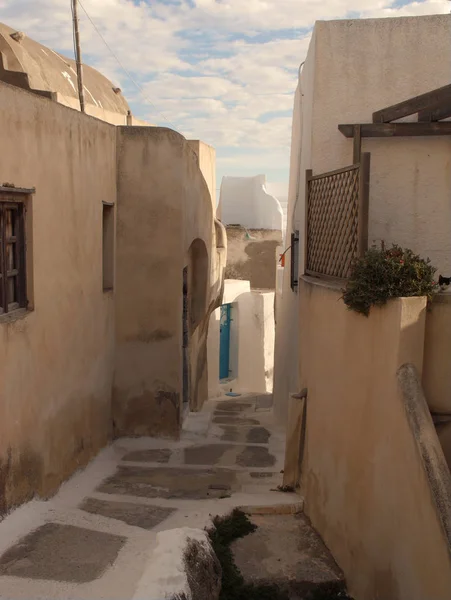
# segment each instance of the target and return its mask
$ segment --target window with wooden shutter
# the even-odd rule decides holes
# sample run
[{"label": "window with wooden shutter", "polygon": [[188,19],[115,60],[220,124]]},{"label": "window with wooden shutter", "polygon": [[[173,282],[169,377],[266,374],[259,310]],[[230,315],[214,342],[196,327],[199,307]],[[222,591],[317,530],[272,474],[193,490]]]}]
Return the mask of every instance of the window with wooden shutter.
[{"label": "window with wooden shutter", "polygon": [[10,194],[0,191],[0,314],[7,314],[19,309],[27,307],[26,272],[25,205],[24,200],[26,196],[14,193]]}]

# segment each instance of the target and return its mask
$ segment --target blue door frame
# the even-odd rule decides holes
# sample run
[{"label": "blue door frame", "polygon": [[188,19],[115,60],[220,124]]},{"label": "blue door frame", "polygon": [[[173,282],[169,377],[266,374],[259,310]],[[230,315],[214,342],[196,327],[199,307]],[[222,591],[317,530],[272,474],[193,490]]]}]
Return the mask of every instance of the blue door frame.
[{"label": "blue door frame", "polygon": [[228,379],[230,372],[230,334],[231,312],[231,304],[225,304],[221,306],[220,315],[220,344],[219,367],[219,375],[220,379]]}]

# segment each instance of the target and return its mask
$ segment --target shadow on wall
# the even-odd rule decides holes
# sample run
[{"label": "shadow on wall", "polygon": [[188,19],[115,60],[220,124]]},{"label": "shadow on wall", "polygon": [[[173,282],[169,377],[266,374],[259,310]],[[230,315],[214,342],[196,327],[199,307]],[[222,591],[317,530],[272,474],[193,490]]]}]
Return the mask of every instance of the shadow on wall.
[{"label": "shadow on wall", "polygon": [[208,285],[209,273],[209,259],[207,249],[204,241],[200,239],[195,239],[190,246],[188,253],[189,260],[188,269],[189,281],[188,285],[189,307],[190,323],[191,333],[193,333],[203,319],[205,318],[207,306]]},{"label": "shadow on wall", "polygon": [[189,405],[191,410],[199,410],[208,396],[207,340],[209,319],[215,305],[207,306],[209,291],[209,259],[207,249],[203,240],[195,238],[190,247],[188,253],[188,287],[189,309],[189,359],[190,381]]}]

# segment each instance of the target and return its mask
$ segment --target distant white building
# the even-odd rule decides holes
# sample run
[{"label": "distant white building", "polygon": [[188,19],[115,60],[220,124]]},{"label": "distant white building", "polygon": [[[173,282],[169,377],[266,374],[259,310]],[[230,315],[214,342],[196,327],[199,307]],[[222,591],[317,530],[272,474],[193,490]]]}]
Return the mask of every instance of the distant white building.
[{"label": "distant white building", "polygon": [[282,227],[282,234],[285,240],[286,234],[287,219],[288,197],[288,182],[284,183],[277,183],[267,182],[265,186],[266,191],[272,196],[276,198],[281,206],[283,214]]},{"label": "distant white building", "polygon": [[283,224],[283,212],[282,207],[278,199],[267,191],[265,174],[252,177],[224,177],[221,184],[219,205],[217,214],[224,225],[238,225],[250,229],[278,230],[282,232]]},{"label": "distant white building", "polygon": [[273,388],[274,343],[275,339],[275,293],[278,280],[278,258],[282,250],[282,240],[284,221],[284,212],[278,199],[269,193],[264,174],[253,177],[223,177],[217,215],[226,227],[227,237],[227,261],[223,303],[210,317],[208,344],[209,392],[212,397],[225,391],[271,393]]}]

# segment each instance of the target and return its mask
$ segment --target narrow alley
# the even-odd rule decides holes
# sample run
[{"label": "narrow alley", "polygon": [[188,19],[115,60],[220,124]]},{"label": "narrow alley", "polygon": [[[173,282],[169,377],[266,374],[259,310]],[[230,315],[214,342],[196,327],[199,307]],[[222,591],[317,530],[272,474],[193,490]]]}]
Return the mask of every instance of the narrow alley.
[{"label": "narrow alley", "polygon": [[0,28],[0,143],[5,150],[0,159],[0,600],[451,600],[451,397],[449,393],[449,358],[451,354],[451,52],[451,17],[447,0],[419,0],[365,8],[314,2],[301,8],[295,0],[176,0],[3,0]]},{"label": "narrow alley", "polygon": [[[302,500],[298,495],[278,492],[277,487],[282,481],[284,434],[274,423],[270,406],[271,395],[245,395],[234,398],[226,397],[207,402],[202,412],[189,414],[179,442],[147,438],[119,440],[100,454],[89,466],[62,486],[58,494],[48,501],[35,500],[10,514],[0,523],[0,587],[2,600],[63,598],[77,600],[140,598],[153,599],[171,597],[171,586],[178,585],[176,531],[180,528],[201,529],[211,525],[213,516],[226,514],[236,507],[253,507],[258,512],[270,507],[269,511],[290,514],[302,512]],[[171,541],[165,563],[167,570],[161,572],[160,540],[162,532],[168,532]]]}]

